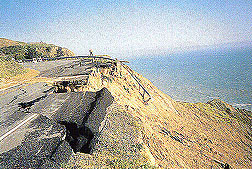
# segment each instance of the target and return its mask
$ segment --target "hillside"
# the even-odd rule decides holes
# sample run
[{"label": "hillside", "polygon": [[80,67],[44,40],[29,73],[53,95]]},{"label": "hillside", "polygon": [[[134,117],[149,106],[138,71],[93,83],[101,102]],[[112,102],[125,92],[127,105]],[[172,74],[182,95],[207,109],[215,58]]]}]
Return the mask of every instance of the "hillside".
[{"label": "hillside", "polygon": [[54,57],[69,56],[73,56],[74,54],[73,52],[68,49],[64,48],[51,44],[47,44],[42,42],[36,43],[29,43],[14,41],[2,38],[0,38],[0,53],[10,58],[13,58],[17,60],[30,59],[36,57],[34,58],[43,57]]},{"label": "hillside", "polygon": [[[127,70],[121,67],[121,72],[112,77],[108,70],[101,70],[89,78],[89,84],[82,90],[89,91],[96,91],[106,87],[111,93],[117,103],[121,107],[121,111],[135,119],[135,123],[139,128],[138,143],[143,147],[142,151],[147,159],[148,163],[159,168],[239,168],[252,168],[252,147],[252,133],[251,129],[252,115],[249,111],[234,108],[230,105],[219,100],[214,100],[207,103],[189,103],[177,102],[157,89],[151,82],[136,72],[133,73],[150,94],[153,98],[146,104],[144,103],[137,84],[130,74]],[[120,162],[127,161],[126,156],[120,155],[111,150],[115,146],[122,152],[126,153],[122,148],[115,145],[124,143],[119,139],[117,143],[112,143],[115,141],[112,135],[104,134],[109,132],[113,133],[117,132],[107,128],[108,131],[100,133],[101,140],[105,139],[106,144],[102,145],[98,144],[95,152],[106,155],[104,161],[110,155],[118,158],[116,165],[120,166]],[[126,129],[118,131],[125,133],[128,137],[133,132]],[[142,165],[147,164],[143,161]],[[127,163],[130,167],[129,162],[124,162]]]},{"label": "hillside", "polygon": [[33,77],[37,76],[39,72],[38,71],[26,68],[22,65],[18,64],[17,62],[12,60],[8,60],[4,57],[0,57],[0,90],[6,88],[16,85],[24,83],[24,81],[27,81],[34,80]]},{"label": "hillside", "polygon": [[19,74],[25,73],[26,71],[23,66],[22,66],[18,64],[14,61],[8,61],[0,57],[0,80],[1,82],[1,78],[9,78],[15,76]]},{"label": "hillside", "polygon": [[4,47],[15,46],[19,45],[23,45],[26,43],[23,42],[15,41],[3,38],[0,38],[0,48]]}]

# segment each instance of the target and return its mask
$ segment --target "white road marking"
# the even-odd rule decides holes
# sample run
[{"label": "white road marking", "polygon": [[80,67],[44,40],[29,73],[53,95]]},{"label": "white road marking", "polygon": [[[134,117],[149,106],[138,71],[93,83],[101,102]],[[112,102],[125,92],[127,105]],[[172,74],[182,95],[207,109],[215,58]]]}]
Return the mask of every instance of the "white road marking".
[{"label": "white road marking", "polygon": [[1,141],[13,132],[26,123],[35,117],[39,115],[38,114],[34,114],[28,118],[12,129],[0,137],[0,141]]}]

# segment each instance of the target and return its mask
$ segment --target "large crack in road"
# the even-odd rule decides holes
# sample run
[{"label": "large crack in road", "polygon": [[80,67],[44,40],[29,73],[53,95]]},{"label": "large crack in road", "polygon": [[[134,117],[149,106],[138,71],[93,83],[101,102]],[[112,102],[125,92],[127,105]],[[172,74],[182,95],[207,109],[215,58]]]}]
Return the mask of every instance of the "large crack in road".
[{"label": "large crack in road", "polygon": [[[46,84],[41,82],[16,88],[0,96],[4,100],[0,107],[1,114],[0,123],[0,129],[3,133],[0,140],[0,168],[46,168],[50,166],[55,166],[52,168],[59,168],[61,163],[67,162],[72,154],[75,152],[88,153],[92,153],[92,146],[95,145],[94,141],[97,136],[98,129],[106,114],[106,108],[113,103],[114,98],[106,88],[96,92],[70,92],[66,90],[59,92]],[[76,69],[79,73],[85,69],[90,69],[91,67],[84,64],[75,64],[73,66],[81,67]],[[62,72],[65,75],[73,75],[77,72],[68,71],[73,68],[70,66],[67,71]],[[62,70],[62,69],[56,66],[56,69]],[[57,93],[51,93],[54,89]],[[99,64],[92,64],[96,66]],[[61,66],[65,68],[66,66]]]}]

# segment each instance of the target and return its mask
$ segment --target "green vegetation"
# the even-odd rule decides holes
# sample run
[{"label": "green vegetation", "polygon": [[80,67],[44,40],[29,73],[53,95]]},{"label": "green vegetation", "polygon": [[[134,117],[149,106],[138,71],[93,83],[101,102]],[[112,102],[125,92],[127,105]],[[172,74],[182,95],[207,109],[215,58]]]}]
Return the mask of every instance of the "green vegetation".
[{"label": "green vegetation", "polygon": [[6,39],[0,38],[0,54],[4,55],[7,58],[13,58],[16,60],[20,60],[36,58],[45,57],[58,57],[66,55],[72,55],[74,54],[70,51],[64,48],[56,46],[52,44],[47,44],[42,42],[38,43],[28,43],[13,41]]},{"label": "green vegetation", "polygon": [[[53,46],[47,45],[49,46],[42,44],[25,44],[27,45],[22,45],[12,46],[4,47],[0,48],[0,52],[7,56],[8,57],[14,58],[15,60],[19,60],[28,59],[37,58],[45,56],[48,56],[49,51],[51,51],[52,47]],[[57,50],[57,55],[55,56],[62,56],[62,53],[61,53],[58,55],[59,52]]]},{"label": "green vegetation", "polygon": [[151,165],[146,163],[147,164],[142,164],[142,161],[135,159],[134,159],[130,161],[123,159],[118,158],[120,159],[115,159],[109,162],[109,164],[111,167],[112,168],[122,168],[124,169],[133,168],[149,169],[156,168],[152,166]]},{"label": "green vegetation", "polygon": [[7,60],[1,57],[0,58],[0,79],[3,78],[7,78],[15,76],[19,74],[21,74],[26,73],[26,69],[25,69],[20,65],[15,62],[16,61]]}]

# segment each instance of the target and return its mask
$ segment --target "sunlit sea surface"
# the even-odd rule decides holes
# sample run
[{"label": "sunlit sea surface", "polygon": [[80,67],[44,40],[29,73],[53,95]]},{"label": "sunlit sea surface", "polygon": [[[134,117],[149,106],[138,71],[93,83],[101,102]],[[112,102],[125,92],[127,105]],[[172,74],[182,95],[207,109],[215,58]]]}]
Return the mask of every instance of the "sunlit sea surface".
[{"label": "sunlit sea surface", "polygon": [[252,110],[252,49],[238,49],[234,50],[216,51],[213,50],[183,53],[184,54],[174,54],[162,56],[154,56],[134,57],[131,59],[127,59],[131,62],[129,64],[133,69],[147,78],[156,86],[165,93],[170,96],[175,100],[189,102],[206,102],[216,98],[220,99],[236,107],[243,108],[243,109]]}]

